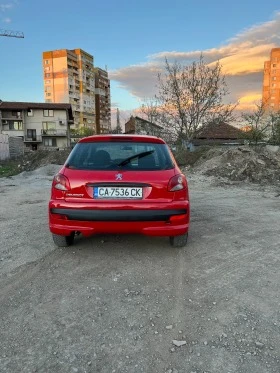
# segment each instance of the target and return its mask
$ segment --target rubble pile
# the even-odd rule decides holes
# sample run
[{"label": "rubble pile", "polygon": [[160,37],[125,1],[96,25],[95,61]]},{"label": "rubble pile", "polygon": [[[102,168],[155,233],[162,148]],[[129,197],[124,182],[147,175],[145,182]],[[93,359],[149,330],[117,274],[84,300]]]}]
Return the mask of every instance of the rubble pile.
[{"label": "rubble pile", "polygon": [[233,181],[242,181],[255,183],[263,185],[272,184],[280,184],[280,148],[276,146],[267,146],[262,147],[242,146],[226,149],[221,147],[219,148],[213,148],[204,153],[195,163],[193,167],[193,172],[199,172],[208,176],[213,176],[227,179]]},{"label": "rubble pile", "polygon": [[[187,166],[185,171],[220,178],[233,182],[249,182],[264,185],[276,185],[280,186],[280,146],[245,146],[225,147],[219,146],[202,148],[186,154],[184,164],[180,164],[181,167]],[[31,171],[50,164],[63,165],[69,154],[70,150],[44,151],[38,150],[26,154],[20,159],[15,160],[18,173],[25,171]]]},{"label": "rubble pile", "polygon": [[40,167],[47,166],[45,165],[52,164],[63,165],[67,158],[71,150],[37,150],[39,151],[33,151],[25,154],[19,161],[19,166],[20,171],[32,171]]}]

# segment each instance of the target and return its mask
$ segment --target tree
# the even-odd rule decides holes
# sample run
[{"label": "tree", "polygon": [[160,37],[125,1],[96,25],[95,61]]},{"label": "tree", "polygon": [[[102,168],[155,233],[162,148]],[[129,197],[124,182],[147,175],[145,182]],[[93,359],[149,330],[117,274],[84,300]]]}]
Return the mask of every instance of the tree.
[{"label": "tree", "polygon": [[271,122],[272,124],[271,116],[272,114],[267,112],[265,103],[261,101],[261,102],[255,104],[255,109],[250,113],[243,113],[242,116],[250,130],[245,133],[244,137],[251,143],[257,144],[262,141],[263,141],[269,137],[269,132],[271,132]]},{"label": "tree", "polygon": [[275,112],[270,113],[271,123],[271,133],[270,142],[275,145],[280,145],[280,111],[277,112],[273,113]]},{"label": "tree", "polygon": [[141,106],[140,111],[143,117],[143,118],[152,123],[156,123],[159,118],[159,112],[158,110],[159,104],[156,98],[147,98],[143,100],[143,104]]},{"label": "tree", "polygon": [[219,62],[215,63],[211,67],[205,64],[202,54],[199,61],[186,66],[181,65],[177,62],[169,63],[166,58],[165,65],[165,70],[163,76],[160,72],[158,76],[158,94],[156,97],[159,103],[158,110],[158,117],[167,130],[176,134],[178,140],[184,140],[189,142],[207,125],[215,121],[228,121],[233,119],[233,114],[236,104],[224,104],[223,99],[228,93],[225,77],[221,74],[221,66]]},{"label": "tree", "polygon": [[159,130],[160,132],[160,137],[164,139],[167,143],[171,144],[175,142],[176,140],[176,136],[174,132],[175,131],[170,131],[170,128],[166,128],[166,126],[162,126],[163,122],[162,114],[159,102],[156,97],[154,98],[148,98],[144,99],[140,109],[141,117],[146,120],[161,127],[161,129],[154,129],[156,130],[151,129],[151,125],[148,129],[147,127],[147,132],[149,131],[151,135],[159,136]]},{"label": "tree", "polygon": [[85,127],[80,127],[82,128],[75,129],[71,129],[71,136],[84,137],[90,136],[95,134],[95,132],[93,128]]}]

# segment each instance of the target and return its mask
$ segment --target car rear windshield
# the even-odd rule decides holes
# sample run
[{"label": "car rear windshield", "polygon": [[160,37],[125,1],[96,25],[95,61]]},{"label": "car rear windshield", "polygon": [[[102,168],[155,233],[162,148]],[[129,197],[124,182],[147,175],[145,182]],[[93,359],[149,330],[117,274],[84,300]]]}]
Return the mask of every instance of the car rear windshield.
[{"label": "car rear windshield", "polygon": [[66,167],[75,169],[96,170],[113,170],[126,169],[138,171],[141,170],[164,170],[173,168],[174,165],[169,153],[168,148],[165,144],[136,142],[131,142],[127,143],[123,142],[83,142],[77,144],[72,151],[66,163]]}]

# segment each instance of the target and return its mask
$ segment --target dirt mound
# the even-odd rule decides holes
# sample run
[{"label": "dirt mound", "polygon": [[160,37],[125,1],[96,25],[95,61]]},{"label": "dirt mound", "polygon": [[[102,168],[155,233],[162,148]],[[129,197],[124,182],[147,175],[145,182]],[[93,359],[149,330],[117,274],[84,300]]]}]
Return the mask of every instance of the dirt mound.
[{"label": "dirt mound", "polygon": [[[276,185],[280,186],[280,147],[270,146],[257,147],[247,146],[239,146],[230,148],[220,147],[206,148],[202,148],[192,152],[188,152],[181,155],[182,161],[177,162],[183,166],[187,165],[188,172],[200,173],[208,176],[212,176],[233,182],[249,182],[264,185]],[[13,174],[19,173],[25,171],[33,171],[38,168],[52,164],[57,165],[62,165],[66,160],[71,150],[44,151],[38,150],[26,154],[20,159],[16,160],[15,168],[16,170]]]},{"label": "dirt mound", "polygon": [[259,147],[239,146],[241,147],[227,149],[223,148],[215,148],[211,149],[205,153],[195,163],[193,167],[194,171],[202,173],[209,176],[214,176],[224,178],[233,181],[243,181],[261,184],[280,184],[280,154],[279,147]]},{"label": "dirt mound", "polygon": [[49,164],[52,164],[63,165],[67,158],[70,152],[70,150],[56,150],[48,151],[38,150],[28,153],[27,153],[22,157],[23,158],[18,160],[19,162],[19,167],[20,171],[32,171],[40,167],[45,166]]}]

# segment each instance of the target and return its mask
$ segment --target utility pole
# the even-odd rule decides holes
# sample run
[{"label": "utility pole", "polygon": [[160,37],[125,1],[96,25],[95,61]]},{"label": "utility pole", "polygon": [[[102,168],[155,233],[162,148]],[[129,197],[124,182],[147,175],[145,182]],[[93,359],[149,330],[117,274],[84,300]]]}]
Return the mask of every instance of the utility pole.
[{"label": "utility pole", "polygon": [[2,132],[2,115],[1,106],[3,102],[0,98],[0,135]]},{"label": "utility pole", "polygon": [[[23,32],[17,31],[8,30],[0,29],[0,36],[12,37],[19,38],[24,38],[24,36]],[[2,112],[0,108],[0,133],[2,133]],[[3,102],[0,98],[0,106]]]},{"label": "utility pole", "polygon": [[23,32],[19,31],[15,31],[9,30],[0,29],[0,36],[12,37],[19,38],[24,38],[24,36]]},{"label": "utility pole", "polygon": [[120,134],[122,133],[122,129],[120,123],[120,117],[119,110],[117,107],[117,122],[116,126],[112,131],[111,133],[116,134]]},{"label": "utility pole", "polygon": [[122,131],[120,123],[120,117],[119,110],[117,107],[117,121],[116,132],[118,133],[122,133]]}]

